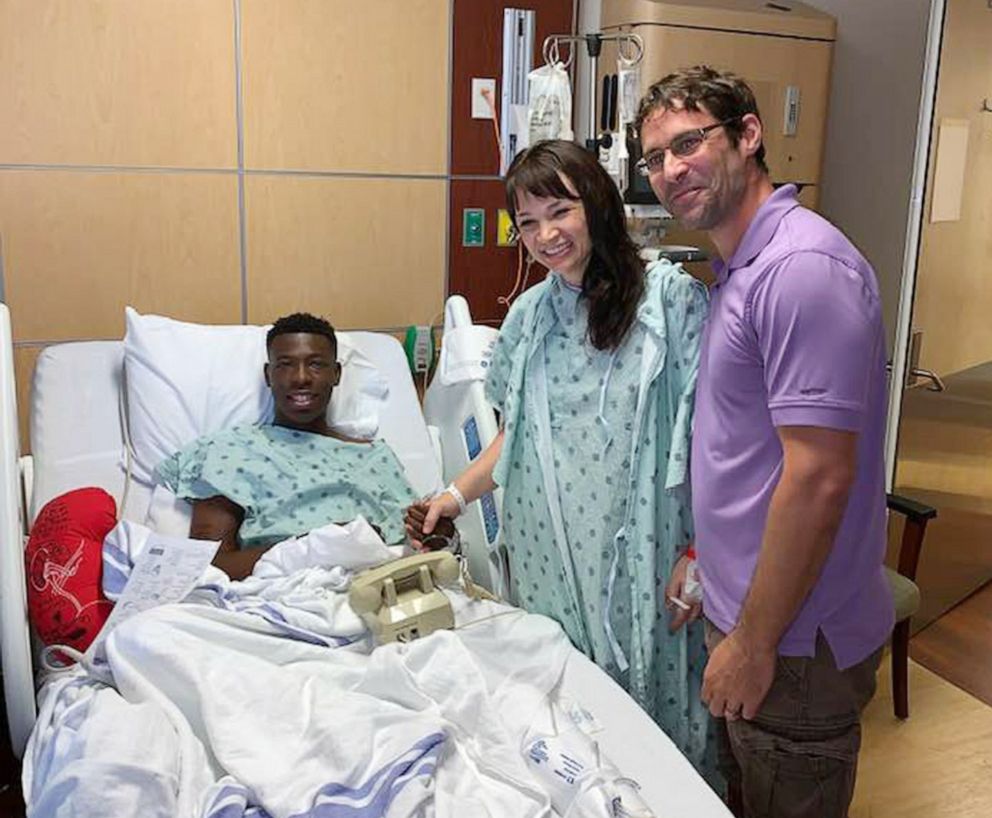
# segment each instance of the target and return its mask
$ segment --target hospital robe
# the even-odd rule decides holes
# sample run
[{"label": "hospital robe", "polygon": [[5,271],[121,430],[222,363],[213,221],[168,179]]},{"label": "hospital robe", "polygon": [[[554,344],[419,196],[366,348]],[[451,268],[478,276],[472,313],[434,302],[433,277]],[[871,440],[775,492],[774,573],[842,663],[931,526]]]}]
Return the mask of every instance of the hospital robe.
[{"label": "hospital robe", "polygon": [[670,635],[664,593],[673,565],[693,537],[687,465],[700,336],[707,309],[706,288],[677,266],[661,260],[650,266],[635,322],[618,350],[595,350],[587,336],[587,311],[585,301],[555,273],[520,296],[503,323],[486,383],[486,396],[501,412],[506,439],[493,478],[503,489],[503,536],[509,552],[514,602],[559,621],[575,645],[615,678],[657,722],[696,767],[717,785],[710,719],[699,697],[705,658],[701,621]]},{"label": "hospital robe", "polygon": [[361,515],[379,528],[387,544],[405,541],[404,514],[406,506],[417,499],[393,450],[382,440],[351,442],[278,425],[239,426],[200,438],[162,462],[156,469],[162,482],[179,497],[193,501],[222,495],[244,509],[246,515],[238,533],[242,548],[270,545],[332,523],[346,523]]}]

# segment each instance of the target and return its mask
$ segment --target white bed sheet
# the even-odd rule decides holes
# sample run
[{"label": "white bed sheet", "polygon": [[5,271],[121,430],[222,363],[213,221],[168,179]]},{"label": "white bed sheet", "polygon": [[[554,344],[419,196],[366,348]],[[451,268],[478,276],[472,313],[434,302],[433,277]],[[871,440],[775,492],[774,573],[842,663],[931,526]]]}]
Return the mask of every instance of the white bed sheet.
[{"label": "white bed sheet", "polygon": [[[727,818],[725,808],[672,745],[623,692],[566,641],[559,628],[546,619],[453,595],[460,631],[440,633],[407,646],[391,645],[369,654],[365,641],[347,643],[364,631],[336,589],[343,580],[335,571],[313,569],[281,579],[227,583],[197,593],[201,602],[223,598],[221,607],[189,604],[156,609],[130,622],[111,638],[107,653],[124,701],[90,685],[68,690],[59,704],[50,693],[45,715],[25,761],[25,791],[35,809],[62,802],[79,818],[107,814],[106,788],[111,789],[115,815],[212,815],[215,794],[232,789],[255,793],[275,816],[295,814],[329,778],[363,781],[398,751],[427,733],[445,732],[448,747],[426,786],[435,788],[437,815],[542,816],[542,789],[526,770],[520,750],[534,738],[566,727],[575,702],[582,706],[578,722],[598,744],[605,760],[638,783],[656,818]],[[113,724],[131,709],[136,716],[151,705],[165,734],[143,748],[137,726]],[[142,801],[145,781],[165,795],[154,811]],[[286,622],[330,646],[285,638]],[[388,815],[421,815],[399,808]],[[355,717],[364,711],[368,725]]]}]

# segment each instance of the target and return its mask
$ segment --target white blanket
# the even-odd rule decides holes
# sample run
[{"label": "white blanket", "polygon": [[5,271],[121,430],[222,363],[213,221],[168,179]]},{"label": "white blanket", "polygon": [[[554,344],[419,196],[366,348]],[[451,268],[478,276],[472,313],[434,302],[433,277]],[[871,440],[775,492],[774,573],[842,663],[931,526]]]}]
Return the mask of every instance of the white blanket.
[{"label": "white blanket", "polygon": [[522,754],[528,728],[558,682],[571,648],[556,623],[452,592],[458,630],[439,632],[408,645],[392,644],[372,650],[365,628],[346,603],[347,572],[339,568],[308,568],[284,577],[231,582],[216,573],[183,604],[159,607],[124,623],[108,637],[107,652],[116,690],[87,679],[81,670],[51,684],[25,757],[24,786],[31,816],[270,816],[274,818],[404,816],[550,816],[549,797],[528,768]]}]

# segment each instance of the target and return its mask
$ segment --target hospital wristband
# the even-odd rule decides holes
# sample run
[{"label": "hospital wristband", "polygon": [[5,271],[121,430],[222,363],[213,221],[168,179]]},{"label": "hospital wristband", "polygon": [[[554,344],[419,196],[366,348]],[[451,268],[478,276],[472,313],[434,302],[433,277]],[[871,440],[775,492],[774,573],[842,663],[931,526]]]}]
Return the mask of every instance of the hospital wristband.
[{"label": "hospital wristband", "polygon": [[467,509],[467,503],[465,497],[453,482],[446,487],[445,492],[449,493],[455,500],[458,505],[460,515],[465,513]]}]

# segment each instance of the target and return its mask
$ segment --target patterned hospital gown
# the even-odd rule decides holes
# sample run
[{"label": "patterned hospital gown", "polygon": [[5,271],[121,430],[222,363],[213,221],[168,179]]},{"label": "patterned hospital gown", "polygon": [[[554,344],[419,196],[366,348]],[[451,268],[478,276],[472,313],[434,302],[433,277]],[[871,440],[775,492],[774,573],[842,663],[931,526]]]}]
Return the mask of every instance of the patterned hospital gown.
[{"label": "patterned hospital gown", "polygon": [[222,495],[246,510],[239,534],[242,548],[266,545],[306,533],[325,524],[349,522],[360,514],[379,528],[388,544],[404,540],[403,513],[407,505],[417,499],[394,452],[383,440],[357,443],[273,425],[235,427],[197,440],[161,463],[157,470],[164,483],[181,498],[193,500]]},{"label": "patterned hospital gown", "polygon": [[[699,335],[707,310],[705,288],[673,264],[659,261],[648,270],[645,294],[634,326],[617,351],[597,351],[587,339],[587,308],[577,293],[554,274],[518,298],[503,324],[486,384],[487,398],[501,410],[506,438],[493,478],[504,488],[504,540],[508,548],[515,601],[526,609],[559,620],[574,644],[624,686],[713,784],[719,786],[708,714],[699,697],[705,657],[701,623],[669,635],[663,593],[672,567],[692,538],[687,466],[692,405],[699,350]],[[557,541],[550,491],[557,494],[565,542]],[[623,656],[611,647],[610,629]]]}]

